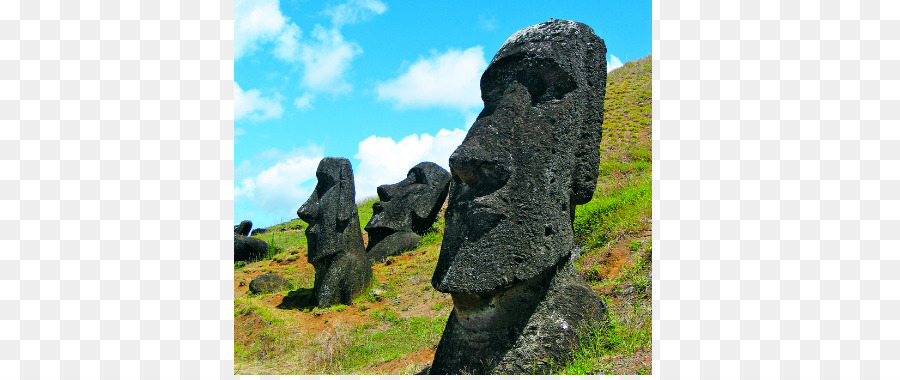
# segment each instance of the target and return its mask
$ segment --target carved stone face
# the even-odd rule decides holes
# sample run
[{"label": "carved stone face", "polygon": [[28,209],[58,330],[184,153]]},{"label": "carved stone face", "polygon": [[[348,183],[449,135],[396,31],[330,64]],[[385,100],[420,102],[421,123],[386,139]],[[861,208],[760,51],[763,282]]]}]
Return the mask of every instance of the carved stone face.
[{"label": "carved stone face", "polygon": [[553,22],[532,26],[516,33],[503,45],[482,77],[481,88],[485,106],[461,145],[449,158],[452,175],[443,244],[432,284],[439,291],[459,294],[492,293],[535,277],[569,255],[574,244],[572,224],[575,205],[590,201],[596,183],[606,74],[604,44],[586,25],[572,22]]},{"label": "carved stone face", "polygon": [[447,194],[450,178],[449,173],[438,165],[430,162],[423,162],[409,170],[406,178],[402,181],[395,184],[378,186],[377,191],[380,200],[373,205],[373,216],[365,228],[369,235],[369,247],[373,246],[387,236],[396,232],[405,231],[421,234],[433,224]]},{"label": "carved stone face", "polygon": [[349,251],[361,251],[363,246],[355,200],[355,190],[352,169],[348,159],[327,157],[320,162],[316,174],[318,181],[315,189],[309,199],[297,211],[298,217],[310,225],[305,231],[308,245],[308,262],[313,263],[335,255],[340,255]]}]

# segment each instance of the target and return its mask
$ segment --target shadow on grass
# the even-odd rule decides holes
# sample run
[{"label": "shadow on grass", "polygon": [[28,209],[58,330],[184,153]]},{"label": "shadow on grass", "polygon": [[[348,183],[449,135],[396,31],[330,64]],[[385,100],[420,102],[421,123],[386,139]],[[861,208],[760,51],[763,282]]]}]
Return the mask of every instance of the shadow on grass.
[{"label": "shadow on grass", "polygon": [[315,299],[312,288],[303,288],[291,291],[283,298],[282,303],[276,306],[278,309],[295,310],[310,311],[317,305]]}]

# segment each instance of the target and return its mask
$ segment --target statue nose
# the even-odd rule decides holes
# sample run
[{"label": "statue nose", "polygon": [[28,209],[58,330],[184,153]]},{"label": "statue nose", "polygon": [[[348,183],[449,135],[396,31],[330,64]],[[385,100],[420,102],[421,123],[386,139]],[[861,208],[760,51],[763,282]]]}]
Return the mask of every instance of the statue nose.
[{"label": "statue nose", "polygon": [[298,209],[297,214],[300,219],[308,223],[311,223],[315,221],[317,217],[317,199],[315,199],[315,195],[313,195]]},{"label": "statue nose", "polygon": [[482,148],[480,143],[462,144],[452,155],[449,161],[452,173],[468,186],[486,193],[500,188],[507,182],[512,172],[511,161],[511,156],[508,151],[493,152]]}]

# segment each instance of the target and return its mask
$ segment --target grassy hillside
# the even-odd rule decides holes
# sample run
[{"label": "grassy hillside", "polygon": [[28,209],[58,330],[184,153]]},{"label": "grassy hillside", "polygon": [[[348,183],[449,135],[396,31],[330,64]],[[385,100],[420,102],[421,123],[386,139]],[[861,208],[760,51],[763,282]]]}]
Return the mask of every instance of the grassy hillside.
[{"label": "grassy hillside", "polygon": [[[313,268],[306,260],[305,222],[296,220],[269,227],[268,232],[255,236],[270,243],[270,257],[254,263],[235,263],[234,298],[235,374],[415,374],[430,365],[452,305],[449,295],[436,292],[429,283],[437,261],[444,225],[443,210],[438,221],[416,249],[374,266],[374,278],[371,287],[351,305],[320,309],[311,306],[309,299],[314,276]],[[650,256],[651,252],[651,135],[651,57],[628,63],[609,74],[599,182],[592,201],[576,209],[576,238],[585,250],[574,263],[578,270],[607,303],[610,318],[584,334],[573,361],[557,368],[559,374],[645,374],[650,372],[651,348]],[[291,290],[275,294],[253,295],[247,290],[250,280],[265,272],[277,273],[291,281]],[[373,199],[359,204],[360,225],[364,226],[371,217]]]}]

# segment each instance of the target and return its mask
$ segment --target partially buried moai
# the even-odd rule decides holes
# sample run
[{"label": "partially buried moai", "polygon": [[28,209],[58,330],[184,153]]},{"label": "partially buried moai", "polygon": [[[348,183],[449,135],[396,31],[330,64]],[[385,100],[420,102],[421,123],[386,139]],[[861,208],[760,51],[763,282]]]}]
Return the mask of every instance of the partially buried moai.
[{"label": "partially buried moai", "polygon": [[297,211],[298,216],[310,225],[305,232],[307,238],[308,250],[307,260],[315,268],[315,277],[313,291],[318,307],[323,308],[338,304],[348,304],[367,287],[372,277],[371,263],[366,257],[355,200],[355,188],[352,170],[349,160],[342,158],[325,157],[319,164],[316,174],[318,181],[315,189],[309,199]]},{"label": "partially buried moai", "polygon": [[606,312],[602,300],[575,271],[570,260],[575,247],[573,225],[575,206],[590,201],[597,182],[606,76],[605,43],[585,24],[563,20],[554,20],[519,30],[504,43],[481,78],[481,91],[485,106],[462,143],[449,158],[452,176],[443,245],[431,284],[439,291],[451,294],[454,306],[436,352],[430,374],[515,374],[548,372],[551,362],[559,365],[569,358],[579,330],[589,322],[601,320]]},{"label": "partially buried moai", "polygon": [[386,258],[415,248],[422,234],[433,225],[447,196],[451,174],[433,162],[422,162],[410,169],[404,181],[391,185],[383,185],[376,188],[380,200],[373,205],[373,216],[365,227],[369,237],[367,251],[369,258],[374,261],[381,261]]}]

